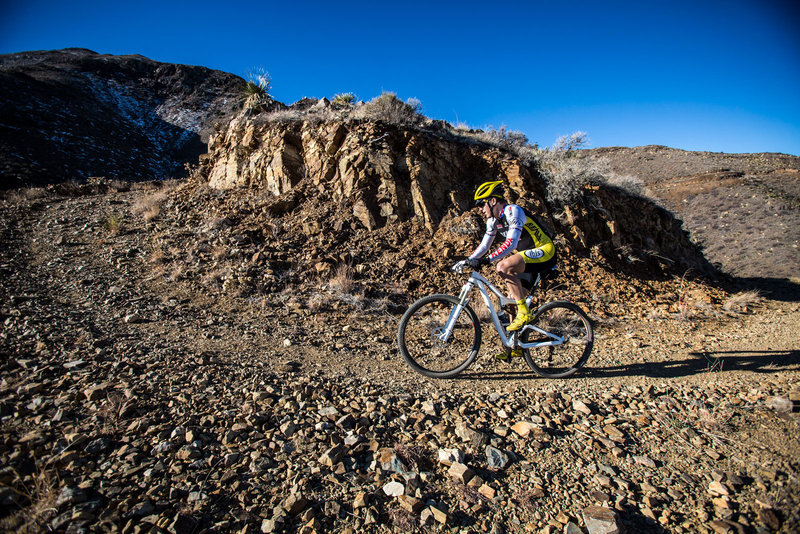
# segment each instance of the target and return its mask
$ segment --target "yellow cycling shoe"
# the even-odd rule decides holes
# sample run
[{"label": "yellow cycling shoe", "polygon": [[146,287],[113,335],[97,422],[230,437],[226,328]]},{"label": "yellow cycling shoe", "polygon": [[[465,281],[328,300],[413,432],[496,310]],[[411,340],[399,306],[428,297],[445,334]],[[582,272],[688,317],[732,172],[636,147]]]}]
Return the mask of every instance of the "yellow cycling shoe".
[{"label": "yellow cycling shoe", "polygon": [[506,349],[496,354],[495,354],[494,358],[499,361],[510,362],[512,358],[518,358],[523,357],[523,352],[521,348],[515,348],[517,349],[510,350]]},{"label": "yellow cycling shoe", "polygon": [[507,331],[516,331],[520,329],[525,325],[532,321],[534,317],[529,313],[518,313],[513,322],[507,327]]}]

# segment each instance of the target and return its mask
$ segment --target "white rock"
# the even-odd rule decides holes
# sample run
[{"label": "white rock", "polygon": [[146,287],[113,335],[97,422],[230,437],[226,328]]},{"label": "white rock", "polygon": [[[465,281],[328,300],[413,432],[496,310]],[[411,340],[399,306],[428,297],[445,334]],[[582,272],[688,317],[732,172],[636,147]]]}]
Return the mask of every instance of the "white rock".
[{"label": "white rock", "polygon": [[396,497],[404,494],[405,488],[403,484],[399,482],[395,481],[391,481],[383,486],[383,492],[388,496],[392,497]]}]

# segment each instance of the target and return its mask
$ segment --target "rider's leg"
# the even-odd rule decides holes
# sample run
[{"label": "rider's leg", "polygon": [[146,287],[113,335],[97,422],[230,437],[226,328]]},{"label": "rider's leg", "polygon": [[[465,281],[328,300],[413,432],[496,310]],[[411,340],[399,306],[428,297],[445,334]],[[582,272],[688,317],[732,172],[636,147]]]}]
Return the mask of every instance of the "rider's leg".
[{"label": "rider's leg", "polygon": [[526,264],[521,255],[517,254],[512,254],[498,263],[497,268],[498,274],[505,280],[508,291],[510,297],[517,301],[525,298],[525,292],[520,279],[517,275],[524,272]]},{"label": "rider's leg", "polygon": [[497,272],[506,282],[509,296],[515,300],[517,304],[517,315],[515,319],[507,329],[510,331],[518,330],[532,319],[525,300],[526,294],[521,281],[517,275],[525,270],[526,264],[524,258],[519,254],[513,254],[499,262],[497,268]]}]

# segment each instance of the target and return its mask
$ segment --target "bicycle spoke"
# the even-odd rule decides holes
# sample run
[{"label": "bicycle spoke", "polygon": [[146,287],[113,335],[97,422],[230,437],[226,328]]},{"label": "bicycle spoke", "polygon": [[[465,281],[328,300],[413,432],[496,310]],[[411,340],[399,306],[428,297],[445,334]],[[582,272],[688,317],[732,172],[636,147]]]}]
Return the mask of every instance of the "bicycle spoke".
[{"label": "bicycle spoke", "polygon": [[399,336],[401,352],[413,369],[427,376],[440,377],[453,376],[468,366],[475,358],[480,341],[480,327],[473,311],[465,306],[457,316],[452,318],[452,326],[448,334],[448,323],[457,301],[454,297],[434,296],[422,300],[412,306],[401,321]]},{"label": "bicycle spoke", "polygon": [[[564,302],[554,302],[544,306],[538,311],[534,324],[539,328],[564,341],[555,345],[529,349],[525,351],[526,362],[536,372],[542,376],[551,377],[563,377],[571,375],[579,368],[584,365],[591,351],[593,343],[593,334],[590,322],[583,312],[575,305]],[[523,332],[522,338],[523,342],[537,342],[554,341],[554,339],[537,333],[532,333],[528,330]]]}]

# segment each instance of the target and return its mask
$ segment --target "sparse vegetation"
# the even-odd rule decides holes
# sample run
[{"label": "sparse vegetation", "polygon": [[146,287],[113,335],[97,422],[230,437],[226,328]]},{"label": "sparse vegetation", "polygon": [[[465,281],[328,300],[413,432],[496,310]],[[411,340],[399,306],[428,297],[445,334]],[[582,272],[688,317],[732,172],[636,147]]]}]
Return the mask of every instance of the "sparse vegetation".
[{"label": "sparse vegetation", "polygon": [[102,227],[111,234],[115,235],[121,232],[123,224],[124,217],[121,213],[117,212],[111,212],[106,214],[102,222]]},{"label": "sparse vegetation", "polygon": [[421,103],[416,99],[411,99],[407,102],[401,101],[393,92],[385,92],[381,95],[354,110],[354,118],[378,120],[393,124],[406,125],[418,125],[426,119],[420,114],[421,108]]},{"label": "sparse vegetation", "polygon": [[567,157],[571,156],[574,150],[586,147],[590,141],[587,133],[582,131],[577,131],[570,134],[558,137],[552,146],[549,150],[550,152],[563,154]]},{"label": "sparse vegetation", "polygon": [[760,304],[763,300],[763,296],[761,292],[756,290],[750,290],[737,293],[725,301],[723,305],[723,310],[730,313],[748,313],[753,311],[754,307]]},{"label": "sparse vegetation", "polygon": [[332,277],[329,282],[330,287],[340,293],[350,294],[354,286],[353,271],[351,265],[346,263],[341,263],[336,268]]},{"label": "sparse vegetation", "polygon": [[[43,187],[44,200],[0,204],[2,315],[2,489],[5,506],[0,531],[276,531],[457,531],[585,529],[580,510],[607,500],[623,531],[700,531],[714,527],[776,532],[798,531],[797,365],[796,350],[797,300],[769,300],[758,306],[717,286],[671,274],[684,269],[679,225],[673,218],[651,218],[646,205],[607,188],[583,187],[575,206],[544,205],[545,186],[534,164],[514,175],[519,160],[497,147],[537,154],[521,133],[490,129],[484,142],[455,136],[446,126],[427,121],[408,129],[425,153],[414,159],[391,127],[366,121],[346,124],[271,126],[268,133],[311,136],[301,180],[277,197],[254,182],[228,190],[213,190],[203,183],[210,168],[236,152],[218,153],[164,199],[154,183],[135,185],[126,193],[122,183],[79,184],[72,198]],[[514,367],[493,360],[497,339],[484,324],[478,364],[463,380],[422,381],[399,360],[395,335],[403,307],[425,293],[456,293],[464,280],[446,268],[476,244],[485,227],[476,210],[450,209],[469,197],[472,176],[500,169],[511,175],[510,197],[560,217],[558,287],[536,292],[540,300],[574,299],[590,310],[598,326],[598,348],[579,380],[534,380],[519,361]],[[347,117],[356,110],[310,99],[292,112]],[[445,447],[476,474],[465,486],[438,456]],[[124,214],[121,233],[112,239],[100,225],[112,209]],[[359,200],[382,217],[374,229],[354,213]],[[440,223],[429,231],[411,211],[424,208]],[[382,490],[389,481],[403,482],[405,496],[395,499]],[[445,315],[428,320],[433,352]],[[766,525],[758,501],[773,500],[774,516]],[[319,181],[312,149],[329,165]],[[508,456],[507,468],[499,468],[489,444]],[[524,420],[538,427],[526,436],[513,427]],[[585,151],[572,150],[568,163],[579,166]],[[726,224],[741,212],[715,213]],[[725,499],[708,492],[715,487],[731,490]],[[653,308],[662,321],[648,322],[644,315]],[[755,201],[742,194],[730,208]],[[449,182],[435,180],[451,170],[458,174]],[[391,143],[366,144],[389,133]],[[771,286],[753,278],[745,288]],[[760,243],[778,241],[754,232]],[[447,159],[451,146],[462,160]]]},{"label": "sparse vegetation", "polygon": [[350,106],[355,104],[356,100],[356,95],[352,93],[342,93],[335,95],[332,101],[334,105],[346,106]]},{"label": "sparse vegetation", "polygon": [[140,215],[146,222],[150,222],[154,220],[160,215],[163,204],[169,196],[170,192],[170,188],[165,188],[140,197],[132,204],[131,211],[135,214]]},{"label": "sparse vegetation", "polygon": [[22,476],[15,472],[15,480],[21,484],[17,487],[10,487],[11,493],[8,497],[19,510],[15,513],[0,519],[0,529],[10,532],[12,531],[23,534],[43,532],[48,530],[48,522],[57,513],[56,503],[58,496],[59,481],[57,473],[44,467],[37,461],[35,470],[31,475]]},{"label": "sparse vegetation", "polygon": [[396,505],[389,507],[388,512],[391,523],[398,532],[413,532],[417,530],[419,523],[414,514],[405,509],[398,506],[399,505]]},{"label": "sparse vegetation", "polygon": [[242,90],[245,98],[244,103],[244,109],[256,112],[264,110],[265,106],[270,103],[272,99],[269,93],[271,86],[271,79],[266,71],[262,69],[256,69],[248,74],[248,78]]},{"label": "sparse vegetation", "polygon": [[573,146],[568,142],[557,142],[554,147],[539,153],[537,160],[539,169],[546,181],[548,201],[557,206],[562,206],[575,203],[582,193],[585,186],[605,182],[610,172],[605,161],[601,160],[586,160],[572,157],[571,149],[562,149],[566,146]]},{"label": "sparse vegetation", "polygon": [[22,187],[20,188],[7,190],[2,193],[4,200],[13,203],[33,200],[39,198],[41,198],[46,195],[46,190],[41,187]]}]

